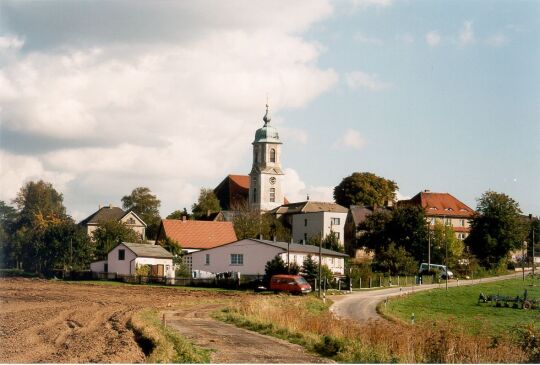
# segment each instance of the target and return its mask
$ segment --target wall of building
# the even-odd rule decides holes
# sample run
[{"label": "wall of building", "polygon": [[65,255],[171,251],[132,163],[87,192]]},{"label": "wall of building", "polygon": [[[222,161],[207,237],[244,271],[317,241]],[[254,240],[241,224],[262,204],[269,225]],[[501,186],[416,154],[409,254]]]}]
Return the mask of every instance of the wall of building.
[{"label": "wall of building", "polygon": [[[266,263],[271,260],[279,253],[284,251],[278,248],[246,239],[222,246],[211,249],[194,252],[188,255],[191,259],[191,270],[200,270],[214,273],[227,272],[239,272],[245,275],[264,275]],[[243,254],[243,265],[231,265],[230,254]],[[206,254],[210,254],[210,264],[206,264]]]},{"label": "wall of building", "polygon": [[[130,212],[121,219],[120,221],[125,224],[133,230],[143,239],[146,237],[145,234],[145,227],[140,221],[137,217]],[[130,223],[131,219],[134,223]]]},{"label": "wall of building", "polygon": [[[303,240],[306,236],[308,240],[312,237],[323,233],[323,236],[327,236],[332,231],[338,234],[340,244],[344,246],[344,230],[347,213],[321,212],[315,212],[313,213],[306,213],[296,214],[292,216],[292,236],[294,240],[298,242]],[[339,218],[339,225],[331,225],[331,218]]]},{"label": "wall of building", "polygon": [[137,265],[163,265],[164,269],[164,276],[168,278],[175,278],[175,272],[173,263],[172,259],[161,258],[157,258],[137,257],[132,264],[132,273],[135,273]]},{"label": "wall of building", "polygon": [[102,260],[100,261],[92,262],[90,265],[90,270],[93,272],[106,272],[105,267],[105,263],[106,265],[108,261],[106,260]]},{"label": "wall of building", "polygon": [[[120,244],[108,253],[108,271],[112,273],[116,273],[122,275],[131,275],[135,274],[133,262],[136,258],[136,255],[132,251],[122,244]],[[125,252],[124,260],[118,260],[118,252],[123,249]]]},{"label": "wall of building", "polygon": [[[335,275],[344,275],[345,271],[345,265],[344,258],[340,257],[322,255],[321,259],[322,265],[327,265],[334,274]],[[290,252],[289,254],[290,264],[295,263],[301,267],[304,261],[310,254],[306,253],[296,252]],[[318,264],[319,258],[318,254],[311,254],[313,260]],[[284,262],[287,263],[287,252],[285,252],[280,254]]]}]

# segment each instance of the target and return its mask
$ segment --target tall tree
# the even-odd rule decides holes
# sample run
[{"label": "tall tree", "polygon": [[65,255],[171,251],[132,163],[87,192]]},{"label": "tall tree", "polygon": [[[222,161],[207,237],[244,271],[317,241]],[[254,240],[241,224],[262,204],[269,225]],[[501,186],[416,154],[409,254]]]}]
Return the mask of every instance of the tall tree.
[{"label": "tall tree", "polygon": [[18,193],[14,201],[17,207],[18,215],[17,220],[14,225],[14,232],[12,250],[10,254],[16,262],[16,266],[22,268],[39,272],[46,269],[46,258],[42,255],[46,250],[47,242],[43,242],[43,237],[48,228],[54,225],[60,224],[70,220],[66,214],[66,210],[63,204],[63,195],[55,190],[52,184],[40,180],[36,182],[32,181],[25,184]]},{"label": "tall tree", "polygon": [[147,224],[146,235],[149,239],[155,239],[160,222],[159,208],[161,203],[157,196],[151,193],[150,189],[147,187],[137,187],[132,191],[130,195],[125,196],[121,199],[123,203],[123,209],[132,210]]},{"label": "tall tree", "polygon": [[383,178],[368,172],[356,172],[351,175],[343,179],[340,184],[334,188],[334,198],[337,203],[348,208],[351,205],[363,205],[367,206],[382,205],[390,201],[395,201],[395,194],[398,186],[394,181]]},{"label": "tall tree", "polygon": [[375,267],[382,272],[387,272],[393,275],[410,275],[416,273],[419,267],[418,263],[406,249],[402,246],[397,247],[395,243],[391,242],[389,246],[382,250],[379,250],[375,256]]},{"label": "tall tree", "polygon": [[213,190],[205,188],[201,188],[199,196],[197,203],[193,204],[192,209],[192,214],[195,219],[203,219],[210,215],[211,213],[215,213],[221,210],[219,201],[216,196]]},{"label": "tall tree", "polygon": [[14,254],[15,246],[14,235],[18,216],[15,208],[8,205],[3,201],[0,201],[0,264],[4,267],[15,267]]},{"label": "tall tree", "polygon": [[[441,222],[437,221],[434,226],[432,234],[431,247],[431,262],[439,264],[442,263],[450,267],[455,267],[458,260],[462,255],[464,251],[464,246],[463,242],[457,238],[451,226],[446,225]],[[446,262],[446,256],[448,256],[448,262]]]},{"label": "tall tree", "polygon": [[465,242],[470,247],[472,252],[483,266],[492,268],[497,266],[507,259],[510,251],[521,248],[526,235],[526,231],[520,219],[521,211],[517,202],[505,194],[492,191],[487,191],[478,199],[477,214],[471,221],[471,231]]},{"label": "tall tree", "polygon": [[100,222],[98,228],[92,232],[93,240],[95,244],[95,251],[97,259],[106,259],[108,252],[118,244],[122,242],[140,242],[141,238],[134,230],[121,222],[111,220],[109,221]]},{"label": "tall tree", "polygon": [[367,232],[359,238],[359,245],[374,250],[376,255],[382,251],[386,251],[391,243],[394,243],[397,248],[402,247],[418,261],[425,261],[427,258],[427,229],[425,221],[425,215],[422,208],[414,206],[398,207],[390,212],[383,211],[374,213],[367,218],[360,228]]}]

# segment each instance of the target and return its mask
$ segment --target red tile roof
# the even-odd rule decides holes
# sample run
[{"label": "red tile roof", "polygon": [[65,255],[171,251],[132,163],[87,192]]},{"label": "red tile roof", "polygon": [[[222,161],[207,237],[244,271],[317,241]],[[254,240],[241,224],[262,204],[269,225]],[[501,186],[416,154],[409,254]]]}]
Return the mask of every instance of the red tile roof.
[{"label": "red tile roof", "polygon": [[248,175],[228,175],[229,178],[231,182],[232,182],[239,186],[240,188],[247,189],[249,190],[250,184],[250,180]]},{"label": "red tile roof", "polygon": [[400,204],[407,205],[407,204],[418,205],[422,207],[428,217],[433,216],[457,217],[470,218],[474,215],[475,211],[463,203],[450,194],[444,193],[421,192],[409,200],[404,201],[400,201]]},{"label": "red tile roof", "polygon": [[227,243],[237,241],[237,239],[232,222],[199,221],[193,220],[178,220],[166,219],[162,221],[162,228],[167,237],[179,243],[183,249],[206,249],[215,247]]}]

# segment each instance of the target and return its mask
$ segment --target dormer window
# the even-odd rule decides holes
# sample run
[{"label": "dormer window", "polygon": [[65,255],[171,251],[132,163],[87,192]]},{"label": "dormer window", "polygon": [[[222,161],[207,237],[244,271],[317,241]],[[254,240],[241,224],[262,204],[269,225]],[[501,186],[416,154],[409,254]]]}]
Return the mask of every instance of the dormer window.
[{"label": "dormer window", "polygon": [[437,210],[437,208],[435,207],[429,207],[430,210]]},{"label": "dormer window", "polygon": [[270,149],[270,162],[274,162],[275,164],[276,160],[276,152],[274,148]]},{"label": "dormer window", "polygon": [[453,211],[453,209],[451,208],[445,208],[446,211]]}]

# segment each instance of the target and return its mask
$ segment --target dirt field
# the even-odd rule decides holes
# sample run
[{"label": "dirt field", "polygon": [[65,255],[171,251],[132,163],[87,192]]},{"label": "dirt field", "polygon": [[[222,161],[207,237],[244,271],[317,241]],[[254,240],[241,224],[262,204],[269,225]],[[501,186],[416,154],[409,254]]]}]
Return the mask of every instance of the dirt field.
[{"label": "dirt field", "polygon": [[[321,362],[320,358],[305,354],[301,348],[278,340],[263,336],[253,340],[255,334],[245,331],[239,336],[236,328],[207,318],[209,311],[201,310],[205,317],[202,323],[195,320],[196,307],[207,308],[216,308],[232,299],[238,300],[243,294],[228,292],[189,291],[173,288],[138,286],[110,286],[57,282],[34,279],[0,279],[0,362],[5,363],[82,363],[98,362],[103,363],[136,363],[145,362],[145,356],[135,341],[133,332],[127,326],[130,317],[137,311],[144,308],[156,308],[167,312],[180,332],[203,346],[207,345],[214,350],[213,362]],[[273,359],[268,351],[279,342],[282,359]],[[239,338],[236,344],[227,343],[226,338]],[[245,349],[238,352],[243,340],[246,344]],[[210,326],[211,330],[204,330],[204,325]]]}]

